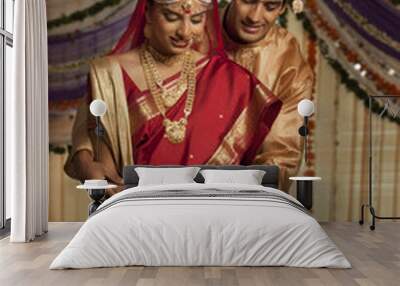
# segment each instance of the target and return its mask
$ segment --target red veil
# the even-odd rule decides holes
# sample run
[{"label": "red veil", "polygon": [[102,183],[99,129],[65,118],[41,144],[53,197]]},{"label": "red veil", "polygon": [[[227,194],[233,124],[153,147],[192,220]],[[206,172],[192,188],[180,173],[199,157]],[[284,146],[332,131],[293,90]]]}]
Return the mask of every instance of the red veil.
[{"label": "red veil", "polygon": [[[132,49],[139,47],[145,40],[144,34],[145,20],[145,15],[147,0],[137,0],[137,4],[129,23],[128,27],[120,39],[110,53],[110,55],[123,53]],[[218,10],[218,4],[217,0],[212,0],[212,7],[207,11],[206,34],[208,38],[208,54],[213,54],[217,53],[222,56],[225,56],[220,22]],[[197,49],[194,45],[192,48]]]}]

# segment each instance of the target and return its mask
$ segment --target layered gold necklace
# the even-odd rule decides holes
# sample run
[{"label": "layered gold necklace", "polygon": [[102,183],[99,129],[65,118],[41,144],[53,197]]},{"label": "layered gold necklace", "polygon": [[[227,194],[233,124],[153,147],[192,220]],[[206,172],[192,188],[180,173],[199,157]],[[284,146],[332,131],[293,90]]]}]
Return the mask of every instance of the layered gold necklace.
[{"label": "layered gold necklace", "polygon": [[[182,71],[177,86],[169,91],[164,87],[162,79],[159,72],[156,67],[156,61],[154,55],[154,50],[148,44],[144,44],[140,50],[140,58],[144,71],[145,78],[151,94],[153,97],[157,107],[164,119],[163,124],[167,138],[171,143],[176,144],[183,142],[186,134],[186,127],[190,113],[191,115],[195,95],[196,79],[196,75],[195,64],[192,52],[186,52],[182,57]],[[171,107],[186,89],[187,87],[187,96],[184,109],[184,116],[178,120],[170,120],[166,115],[166,107]]]},{"label": "layered gold necklace", "polygon": [[145,49],[149,52],[156,62],[160,62],[165,65],[170,66],[172,66],[176,64],[184,62],[185,54],[181,54],[173,56],[167,56],[160,53],[148,43],[145,43]]}]

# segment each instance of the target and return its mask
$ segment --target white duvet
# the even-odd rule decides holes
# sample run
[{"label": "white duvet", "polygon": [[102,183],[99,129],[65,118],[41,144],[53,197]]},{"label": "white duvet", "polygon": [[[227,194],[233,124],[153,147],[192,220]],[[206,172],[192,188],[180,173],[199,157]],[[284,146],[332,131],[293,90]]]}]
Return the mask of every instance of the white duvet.
[{"label": "white duvet", "polygon": [[135,192],[181,190],[204,191],[205,188],[214,188],[220,191],[227,190],[261,190],[272,194],[279,195],[298,203],[295,199],[278,190],[261,186],[229,184],[181,184],[173,185],[137,187],[126,190],[110,198],[100,206],[101,211],[88,219],[72,240],[51,264],[50,269],[108,267],[135,265],[158,266],[279,266],[349,268],[350,264],[342,253],[330,239],[314,218],[289,204],[255,198],[238,198],[232,197],[220,198],[206,197],[158,198],[122,201],[114,203],[123,197]]}]

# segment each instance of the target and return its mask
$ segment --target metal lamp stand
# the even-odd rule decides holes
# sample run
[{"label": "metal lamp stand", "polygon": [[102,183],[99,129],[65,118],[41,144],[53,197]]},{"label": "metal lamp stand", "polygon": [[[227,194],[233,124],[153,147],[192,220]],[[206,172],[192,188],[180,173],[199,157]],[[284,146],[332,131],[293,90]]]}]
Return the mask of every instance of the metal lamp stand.
[{"label": "metal lamp stand", "polygon": [[95,130],[96,138],[96,148],[95,161],[100,161],[100,140],[103,135],[104,137],[104,128],[103,128],[101,123],[100,118],[99,116],[96,116],[96,126]]},{"label": "metal lamp stand", "polygon": [[304,116],[304,122],[303,126],[300,127],[298,131],[299,135],[302,135],[300,136],[304,137],[304,155],[305,163],[307,163],[308,154],[307,153],[308,142],[307,138],[309,133],[308,126],[308,116]]},{"label": "metal lamp stand", "polygon": [[[102,202],[103,197],[104,198],[106,191],[105,189],[88,189],[88,193],[89,197],[93,200],[89,205],[88,208],[88,212],[90,216],[93,212],[95,212]],[[96,115],[96,126],[95,130],[96,138],[96,144],[95,161],[98,162],[100,161],[100,140],[101,138],[104,134],[104,129],[101,124],[100,117]]]},{"label": "metal lamp stand", "polygon": [[369,209],[372,217],[372,223],[370,226],[370,230],[375,230],[375,221],[376,219],[387,220],[393,220],[400,219],[400,217],[390,217],[378,216],[375,211],[375,208],[373,207],[372,196],[372,140],[372,102],[373,98],[396,98],[394,97],[400,98],[397,96],[370,96],[369,99],[369,177],[368,204],[363,204],[361,207],[361,217],[358,224],[363,225],[364,223],[364,209],[367,208]]}]

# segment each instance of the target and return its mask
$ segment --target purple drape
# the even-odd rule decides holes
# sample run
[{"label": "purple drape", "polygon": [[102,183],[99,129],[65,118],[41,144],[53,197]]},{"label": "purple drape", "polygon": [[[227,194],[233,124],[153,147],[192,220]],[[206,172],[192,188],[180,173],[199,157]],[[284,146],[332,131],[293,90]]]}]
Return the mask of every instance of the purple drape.
[{"label": "purple drape", "polygon": [[[94,57],[108,53],[118,40],[126,28],[130,18],[129,12],[127,16],[114,18],[101,25],[90,27],[73,33],[48,36],[49,77],[49,100],[54,103],[63,100],[72,100],[82,98],[85,94],[87,90],[87,84],[88,66],[87,61]],[[128,5],[125,9],[132,10],[132,5]]]},{"label": "purple drape", "polygon": [[[324,0],[324,1],[330,9],[332,13],[336,15],[343,23],[350,26],[366,40],[370,44],[387,54],[399,60],[400,60],[400,50],[398,47],[400,44],[400,12],[392,6],[381,0]],[[350,4],[353,10],[363,17],[369,24],[374,26],[379,31],[378,36],[366,31],[365,23],[361,23],[350,17],[349,12],[342,9],[337,3],[337,1]],[[386,34],[392,43],[392,46],[380,38],[384,34]]]}]

